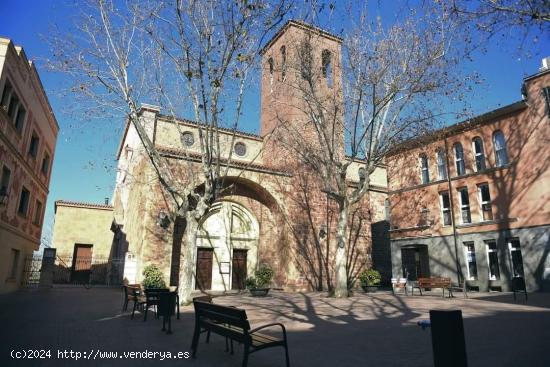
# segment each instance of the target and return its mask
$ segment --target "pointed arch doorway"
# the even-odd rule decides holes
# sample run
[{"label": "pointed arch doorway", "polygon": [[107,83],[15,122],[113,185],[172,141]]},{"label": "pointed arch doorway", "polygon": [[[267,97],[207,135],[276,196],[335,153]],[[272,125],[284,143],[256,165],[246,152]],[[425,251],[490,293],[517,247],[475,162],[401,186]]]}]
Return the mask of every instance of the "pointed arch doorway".
[{"label": "pointed arch doorway", "polygon": [[223,200],[214,204],[201,223],[197,239],[197,253],[195,274],[195,289],[222,291],[233,289],[244,289],[246,278],[251,275],[256,267],[258,254],[259,225],[252,213],[243,206],[235,202]]}]

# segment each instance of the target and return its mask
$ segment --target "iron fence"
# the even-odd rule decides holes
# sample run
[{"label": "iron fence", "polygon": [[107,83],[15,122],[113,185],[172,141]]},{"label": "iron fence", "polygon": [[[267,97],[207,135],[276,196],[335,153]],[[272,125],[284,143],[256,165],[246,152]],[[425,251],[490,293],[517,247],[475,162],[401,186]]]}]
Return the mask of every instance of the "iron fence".
[{"label": "iron fence", "polygon": [[[124,265],[124,259],[92,258],[82,258],[62,257],[56,256],[55,262],[52,268],[52,283],[55,285],[83,285],[114,286],[122,284]],[[42,266],[43,255],[34,255],[26,258],[22,282],[22,286],[26,288],[38,287],[41,275],[44,270]]]}]

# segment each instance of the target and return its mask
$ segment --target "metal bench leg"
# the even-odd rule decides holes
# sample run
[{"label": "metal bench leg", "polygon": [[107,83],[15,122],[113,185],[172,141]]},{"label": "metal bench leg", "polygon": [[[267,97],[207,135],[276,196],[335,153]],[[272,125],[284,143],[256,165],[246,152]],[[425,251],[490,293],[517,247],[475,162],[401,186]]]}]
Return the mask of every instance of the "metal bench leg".
[{"label": "metal bench leg", "polygon": [[288,347],[286,341],[284,346],[285,350],[285,355],[286,363],[286,367],[290,367],[289,358]]},{"label": "metal bench leg", "polygon": [[209,329],[207,332],[206,342],[208,345],[210,338],[211,332]]},{"label": "metal bench leg", "polygon": [[249,347],[248,345],[244,345],[244,351],[242,367],[247,367],[248,360],[249,356]]}]

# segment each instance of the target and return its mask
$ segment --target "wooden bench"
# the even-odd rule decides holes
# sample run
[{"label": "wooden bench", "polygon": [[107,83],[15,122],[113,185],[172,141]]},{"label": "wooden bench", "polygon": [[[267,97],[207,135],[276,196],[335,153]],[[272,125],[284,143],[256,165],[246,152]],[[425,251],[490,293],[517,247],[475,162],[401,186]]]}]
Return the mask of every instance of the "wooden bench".
[{"label": "wooden bench", "polygon": [[395,290],[398,289],[404,289],[406,295],[408,295],[407,288],[407,280],[406,278],[402,278],[396,279],[398,278],[392,278],[391,280],[392,288],[392,292],[395,296]]},{"label": "wooden bench", "polygon": [[[248,362],[249,354],[267,348],[281,346],[285,348],[286,367],[289,367],[289,358],[285,325],[278,323],[267,324],[253,329],[251,329],[245,310],[195,300],[193,301],[195,312],[195,326],[191,348],[192,352],[192,357],[195,358],[201,332],[208,331],[208,337],[211,332],[243,344],[244,352],[242,366],[246,367]],[[279,326],[282,330],[283,338],[278,338],[268,335],[260,333],[257,331],[274,326]]]},{"label": "wooden bench", "polygon": [[445,290],[447,290],[449,294],[449,297],[453,297],[451,285],[451,279],[443,277],[432,277],[428,278],[417,278],[417,285],[412,287],[412,295],[414,295],[414,288],[419,289],[421,297],[422,295],[422,288],[426,289],[437,288],[441,288],[443,292],[443,298],[445,295]]}]

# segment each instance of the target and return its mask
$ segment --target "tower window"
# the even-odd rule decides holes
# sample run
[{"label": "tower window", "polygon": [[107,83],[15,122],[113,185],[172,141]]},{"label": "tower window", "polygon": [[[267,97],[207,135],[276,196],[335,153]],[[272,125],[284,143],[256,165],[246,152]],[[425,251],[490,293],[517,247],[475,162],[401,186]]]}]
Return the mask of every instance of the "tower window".
[{"label": "tower window", "polygon": [[328,87],[332,87],[333,85],[333,75],[331,57],[331,53],[330,51],[326,49],[322,51],[322,72],[323,76],[325,79]]},{"label": "tower window", "polygon": [[273,75],[274,69],[274,64],[273,59],[271,56],[268,60],[269,71],[270,75]]},{"label": "tower window", "polygon": [[286,52],[286,46],[282,45],[280,49],[281,57],[281,80],[284,81],[285,81],[286,75],[286,61],[287,57]]},{"label": "tower window", "polygon": [[546,87],[542,89],[542,93],[545,100],[547,114],[550,118],[550,87]]}]

